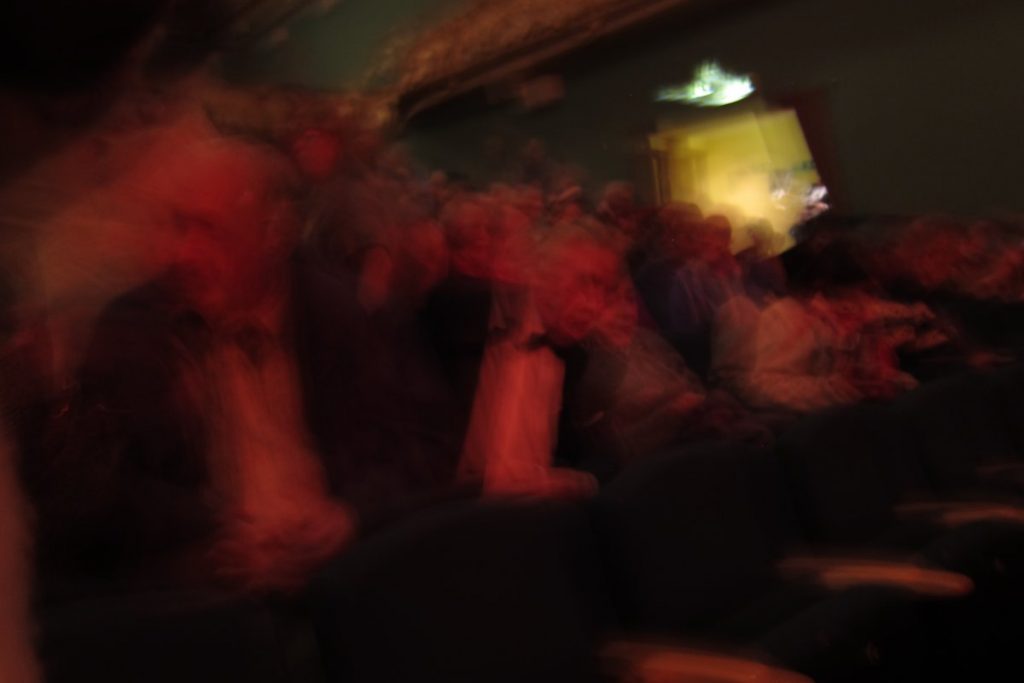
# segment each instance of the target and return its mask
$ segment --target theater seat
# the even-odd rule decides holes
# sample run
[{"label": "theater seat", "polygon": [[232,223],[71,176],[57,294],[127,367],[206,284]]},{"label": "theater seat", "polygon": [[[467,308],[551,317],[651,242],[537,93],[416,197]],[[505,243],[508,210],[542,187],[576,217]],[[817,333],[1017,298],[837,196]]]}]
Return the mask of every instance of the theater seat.
[{"label": "theater seat", "polygon": [[409,681],[419,683],[562,683],[612,681],[679,683],[698,680],[719,683],[809,683],[808,678],[759,659],[725,651],[632,637],[618,630],[602,577],[602,559],[590,509],[581,504],[524,500],[453,504],[417,515],[365,540],[326,570],[308,593],[307,605],[317,632],[330,682],[359,683]]},{"label": "theater seat", "polygon": [[467,683],[570,682],[594,680],[602,600],[589,517],[583,508],[566,503],[484,503],[464,502],[425,511],[366,540],[329,568],[311,589],[308,602],[331,681],[354,683],[413,681],[421,683]]},{"label": "theater seat", "polygon": [[611,568],[611,587],[627,630],[658,634],[677,634],[758,652],[818,680],[912,680],[920,674],[925,655],[916,611],[900,590],[867,583],[835,592],[807,579],[784,579],[777,570],[780,559],[803,549],[781,470],[770,452],[742,444],[716,443],[689,447],[635,464],[602,492],[598,516]]},{"label": "theater seat", "polygon": [[223,683],[230,680],[251,683],[318,683],[288,660],[274,614],[264,605],[197,593],[152,593],[148,594],[92,597],[49,608],[38,616],[40,629],[39,648],[47,683]]},{"label": "theater seat", "polygon": [[987,497],[1002,496],[1024,500],[1024,463],[1020,462],[1019,451],[1013,440],[999,384],[1000,373],[972,372],[926,385],[898,399],[892,406],[897,421],[905,425],[905,447],[909,453],[916,453],[922,462],[931,488],[943,497]]},{"label": "theater seat", "polygon": [[1015,366],[1004,368],[995,373],[994,384],[1009,431],[1011,440],[1018,455],[1018,460],[1024,460],[1024,365],[1019,364]]},{"label": "theater seat", "polygon": [[960,524],[948,524],[942,514],[920,514],[922,506],[960,505],[963,501],[941,497],[944,490],[933,488],[914,431],[904,415],[881,404],[863,404],[809,416],[788,430],[778,441],[777,452],[786,469],[803,526],[817,550],[832,553],[858,548],[874,552],[903,553],[948,570],[967,574],[975,584],[974,594],[961,604],[938,607],[925,620],[933,629],[933,637],[948,639],[943,649],[957,662],[974,667],[979,661],[996,662],[1002,657],[1013,659],[1020,644],[1019,630],[1005,619],[1007,611],[1013,612],[1021,606],[1021,578],[1024,574],[1024,526],[998,517],[989,519],[979,518]]}]

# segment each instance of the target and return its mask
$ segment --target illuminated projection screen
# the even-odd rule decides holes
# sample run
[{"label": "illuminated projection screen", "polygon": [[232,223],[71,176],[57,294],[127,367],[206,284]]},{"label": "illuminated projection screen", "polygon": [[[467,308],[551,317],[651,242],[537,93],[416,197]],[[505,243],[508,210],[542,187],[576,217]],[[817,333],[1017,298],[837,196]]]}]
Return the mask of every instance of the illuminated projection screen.
[{"label": "illuminated projection screen", "polygon": [[775,249],[783,249],[788,246],[790,228],[804,217],[810,202],[821,195],[820,179],[795,111],[791,110],[728,112],[697,124],[668,128],[650,137],[651,150],[661,159],[655,170],[662,200],[695,203],[706,214],[725,214],[734,226],[734,249],[740,249],[750,243],[744,227],[756,224],[769,228],[776,237]]}]

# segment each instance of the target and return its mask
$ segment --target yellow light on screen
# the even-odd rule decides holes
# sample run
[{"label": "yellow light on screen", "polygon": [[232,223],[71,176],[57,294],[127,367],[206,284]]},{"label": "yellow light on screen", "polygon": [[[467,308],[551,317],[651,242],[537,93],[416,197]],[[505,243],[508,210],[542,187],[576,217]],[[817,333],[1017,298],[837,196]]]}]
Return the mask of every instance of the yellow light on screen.
[{"label": "yellow light on screen", "polygon": [[[671,200],[696,203],[705,214],[718,213],[726,215],[737,229],[755,223],[768,224],[777,235],[780,249],[787,246],[788,231],[800,218],[812,187],[820,182],[810,151],[795,112],[790,109],[764,112],[746,112],[716,117],[709,121],[663,131],[651,137],[651,146],[666,156],[666,178],[662,179]],[[743,248],[747,237],[736,229],[734,248]]]}]

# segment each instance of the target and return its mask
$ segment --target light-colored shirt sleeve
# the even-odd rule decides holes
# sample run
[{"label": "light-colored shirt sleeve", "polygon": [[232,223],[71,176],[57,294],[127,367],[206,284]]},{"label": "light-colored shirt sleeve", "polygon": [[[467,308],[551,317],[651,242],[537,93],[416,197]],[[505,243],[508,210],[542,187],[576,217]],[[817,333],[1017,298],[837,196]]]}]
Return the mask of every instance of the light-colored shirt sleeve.
[{"label": "light-colored shirt sleeve", "polygon": [[512,300],[499,294],[495,299],[492,325],[514,321],[515,327],[493,335],[485,350],[460,465],[460,476],[472,479],[482,479],[487,490],[492,491],[529,489],[532,482],[544,481],[551,467],[561,407],[564,364],[547,346],[531,346],[529,338],[543,330],[529,297],[518,297],[520,310],[511,310]]},{"label": "light-colored shirt sleeve", "polygon": [[831,350],[827,334],[823,333],[823,325],[795,299],[787,298],[775,302],[764,311],[758,323],[755,342],[755,365],[746,384],[745,398],[757,407],[786,409],[804,412],[855,401],[861,396],[835,369],[829,357]]}]

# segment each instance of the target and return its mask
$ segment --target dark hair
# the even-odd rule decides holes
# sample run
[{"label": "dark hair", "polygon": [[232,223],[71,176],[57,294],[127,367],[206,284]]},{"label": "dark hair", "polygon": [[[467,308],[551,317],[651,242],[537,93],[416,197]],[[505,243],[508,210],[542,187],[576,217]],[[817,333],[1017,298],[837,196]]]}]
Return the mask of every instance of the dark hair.
[{"label": "dark hair", "polygon": [[805,291],[824,291],[852,287],[865,286],[871,283],[871,278],[861,263],[854,245],[847,240],[837,240],[827,245],[810,259],[803,269],[792,275],[791,283],[794,289]]},{"label": "dark hair", "polygon": [[859,216],[849,216],[839,215],[829,212],[817,216],[794,226],[790,232],[796,243],[802,243],[817,237],[827,237],[838,238],[851,232],[863,223],[863,219]]}]

